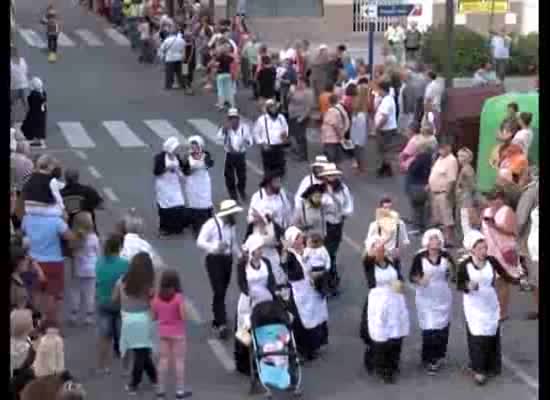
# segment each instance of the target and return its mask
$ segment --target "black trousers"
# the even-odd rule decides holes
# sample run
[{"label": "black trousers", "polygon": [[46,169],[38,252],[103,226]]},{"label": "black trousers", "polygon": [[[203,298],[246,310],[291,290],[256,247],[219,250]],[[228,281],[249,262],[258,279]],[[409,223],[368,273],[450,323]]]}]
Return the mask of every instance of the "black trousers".
[{"label": "black trousers", "polygon": [[429,196],[424,185],[409,184],[406,188],[406,192],[408,196],[412,214],[411,213],[411,217],[413,225],[421,230],[425,229],[428,225],[429,221]]},{"label": "black trousers", "polygon": [[53,53],[57,53],[58,43],[58,35],[56,34],[48,34],[47,37],[47,41],[48,51]]},{"label": "black trousers", "polygon": [[176,62],[165,62],[165,89],[171,89],[173,86],[175,78],[176,79],[181,89],[185,87],[185,81],[182,75],[182,64],[181,60]]},{"label": "black trousers", "polygon": [[268,174],[275,173],[279,174],[283,176],[286,174],[286,161],[285,154],[284,145],[272,145],[262,149],[261,155],[264,172],[264,174]]},{"label": "black trousers", "polygon": [[466,325],[467,333],[467,339],[469,355],[471,364],[470,365],[471,369],[476,373],[487,375],[498,375],[501,373],[502,365],[500,328],[498,328],[495,336],[473,336]]},{"label": "black trousers", "polygon": [[186,214],[185,221],[186,227],[190,225],[192,229],[194,236],[197,237],[203,224],[210,218],[212,217],[213,212],[212,208],[206,209],[186,208]]},{"label": "black trousers", "polygon": [[224,172],[225,184],[230,197],[236,199],[237,195],[237,190],[242,195],[244,195],[246,191],[246,180],[247,176],[246,171],[246,153],[226,153]]},{"label": "black trousers", "polygon": [[297,155],[305,161],[309,160],[308,159],[308,155],[307,132],[307,126],[309,121],[307,118],[300,122],[299,123],[297,118],[290,118],[289,121],[289,133],[290,137],[294,139],[295,143],[295,151]]},{"label": "black trousers", "polygon": [[340,143],[327,143],[322,145],[322,149],[323,153],[327,158],[329,162],[337,164],[341,162],[343,157],[343,151]]},{"label": "black trousers", "polygon": [[344,223],[342,222],[337,224],[326,223],[326,227],[325,246],[329,254],[331,262],[331,267],[329,272],[330,276],[330,287],[334,289],[338,287],[340,282],[340,278],[337,269],[336,259],[338,250],[342,240],[343,232],[343,227]]},{"label": "black trousers", "polygon": [[399,370],[399,365],[402,347],[402,338],[397,339],[393,339],[383,342],[378,342],[372,341],[367,348],[367,352],[365,356],[365,362],[368,358],[371,365],[372,370],[382,377],[390,377],[396,374]]},{"label": "black trousers", "polygon": [[222,255],[208,254],[206,257],[206,267],[210,283],[213,293],[212,311],[214,316],[213,325],[215,327],[226,325],[227,321],[225,299],[228,287],[230,283],[233,263],[232,256],[228,255]]},{"label": "black trousers", "polygon": [[423,364],[427,365],[432,364],[440,360],[444,359],[446,355],[449,336],[449,326],[439,330],[422,330],[422,353],[421,355]]},{"label": "black trousers", "polygon": [[139,348],[137,349],[133,349],[134,360],[132,372],[131,379],[130,387],[134,389],[138,387],[142,380],[144,370],[152,384],[157,384],[157,371],[152,358],[152,350],[149,348]]}]

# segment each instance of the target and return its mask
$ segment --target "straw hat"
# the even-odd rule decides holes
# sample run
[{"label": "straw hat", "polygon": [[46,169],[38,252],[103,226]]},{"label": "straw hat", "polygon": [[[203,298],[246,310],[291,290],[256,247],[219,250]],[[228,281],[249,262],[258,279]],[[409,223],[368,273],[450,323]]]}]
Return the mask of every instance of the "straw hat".
[{"label": "straw hat", "polygon": [[328,163],[323,166],[323,170],[319,175],[319,177],[342,176],[342,171],[338,170],[338,169],[334,163]]},{"label": "straw hat", "polygon": [[227,113],[227,117],[239,117],[239,112],[237,108],[230,108]]},{"label": "straw hat", "polygon": [[317,155],[315,158],[314,162],[311,165],[312,168],[320,167],[324,167],[325,165],[329,163],[329,162],[326,156],[322,155]]},{"label": "straw hat", "polygon": [[215,217],[222,217],[242,212],[243,208],[238,205],[236,201],[232,200],[225,200],[220,203],[220,204],[219,210]]}]

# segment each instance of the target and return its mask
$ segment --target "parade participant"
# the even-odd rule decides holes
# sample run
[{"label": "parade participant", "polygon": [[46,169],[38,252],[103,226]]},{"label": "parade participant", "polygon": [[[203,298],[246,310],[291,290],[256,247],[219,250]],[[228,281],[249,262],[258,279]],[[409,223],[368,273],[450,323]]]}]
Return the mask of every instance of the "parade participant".
[{"label": "parade participant", "polygon": [[236,214],[240,213],[244,210],[233,200],[225,200],[221,202],[218,213],[207,221],[202,227],[197,239],[197,246],[201,249],[206,252],[205,264],[213,294],[212,308],[214,317],[212,324],[213,330],[217,333],[220,338],[225,339],[228,335],[225,300],[227,289],[230,283],[233,259],[240,257],[240,252],[236,229]]},{"label": "parade participant", "polygon": [[294,200],[295,208],[299,208],[299,207],[302,202],[302,196],[305,191],[311,186],[315,184],[321,184],[322,180],[319,178],[319,174],[323,171],[324,166],[328,163],[328,159],[323,155],[317,155],[314,161],[311,165],[311,173],[310,173],[302,179],[295,194]]},{"label": "parade participant", "polygon": [[311,280],[311,271],[305,263],[303,258],[304,254],[305,238],[303,234],[298,228],[291,226],[285,231],[285,246],[282,257],[283,267],[288,275],[291,286],[292,298],[291,308],[295,318],[292,325],[298,351],[306,360],[311,361],[317,357],[318,351],[321,347],[328,344],[328,311],[326,300],[322,294],[316,290]]},{"label": "parade participant", "polygon": [[180,148],[180,144],[177,138],[171,137],[164,142],[163,146],[163,150],[154,157],[153,173],[155,177],[155,188],[159,219],[159,236],[162,237],[181,233],[186,223],[186,214],[184,197],[180,180],[183,176],[183,170],[184,164],[180,157],[176,152]]},{"label": "parade participant", "polygon": [[488,377],[500,375],[501,369],[500,308],[495,285],[497,276],[513,283],[514,279],[509,275],[496,258],[488,255],[488,246],[485,235],[473,229],[464,239],[464,246],[470,255],[459,264],[457,274],[457,289],[464,292],[463,303],[467,329],[467,338],[470,363],[468,369],[472,372],[475,382],[480,385],[486,384]]},{"label": "parade participant", "polygon": [[322,202],[326,202],[326,228],[325,245],[330,255],[331,260],[330,285],[333,295],[337,295],[339,291],[340,278],[337,268],[337,254],[343,235],[343,228],[345,220],[353,214],[354,210],[354,201],[349,188],[341,179],[342,172],[336,168],[336,164],[325,164],[324,169],[319,175],[325,186],[325,191]]},{"label": "parade participant", "polygon": [[320,233],[323,240],[326,236],[327,226],[326,222],[327,206],[330,201],[326,198],[324,199],[323,195],[325,192],[325,186],[321,184],[313,184],[302,195],[301,201],[296,206],[293,221],[293,225],[297,227],[307,234],[311,232],[315,232]]},{"label": "parade participant", "polygon": [[41,79],[37,77],[33,77],[30,82],[30,92],[26,104],[28,104],[28,110],[22,125],[21,126],[21,130],[25,136],[26,139],[30,141],[31,146],[38,146],[45,147],[47,116],[47,96]]},{"label": "parade participant", "polygon": [[421,355],[423,366],[430,375],[437,374],[446,356],[452,308],[452,293],[448,283],[450,272],[455,270],[452,258],[444,249],[444,237],[439,229],[430,229],[423,234],[422,241],[422,249],[414,257],[410,271],[410,281],[416,286],[416,305],[419,324],[422,331],[422,348]]},{"label": "parade participant", "polygon": [[123,359],[128,356],[128,350],[132,353],[133,364],[130,383],[125,387],[128,394],[135,395],[141,382],[144,370],[153,385],[157,385],[157,371],[152,358],[153,340],[153,326],[150,301],[154,293],[155,273],[151,257],[146,252],[140,252],[131,259],[128,273],[119,280],[113,292],[113,301],[120,304],[122,321],[120,340],[120,351]]},{"label": "parade participant", "polygon": [[459,215],[463,237],[465,237],[472,228],[472,221],[474,218],[475,211],[474,206],[476,186],[475,178],[475,172],[472,166],[473,158],[473,154],[468,148],[464,147],[458,151],[457,156],[460,170],[459,171],[455,188],[455,192],[456,208]]},{"label": "parade participant", "polygon": [[237,312],[235,332],[236,339],[234,352],[236,368],[241,374],[250,375],[250,360],[249,349],[251,344],[250,337],[251,322],[250,320],[253,308],[258,304],[265,301],[270,301],[274,298],[277,284],[269,260],[263,256],[264,240],[262,236],[255,234],[251,234],[247,239],[243,247],[243,255],[238,263],[238,285],[241,292],[237,307]]},{"label": "parade participant", "polygon": [[288,142],[288,127],[286,119],[279,111],[279,105],[272,99],[268,99],[265,104],[265,113],[258,118],[254,128],[254,132],[255,142],[263,147],[261,153],[264,173],[269,174],[277,173],[284,177],[286,170],[285,147]]},{"label": "parade participant", "polygon": [[165,89],[168,90],[172,89],[174,83],[174,79],[176,79],[180,88],[185,88],[185,82],[182,75],[182,61],[184,57],[186,43],[176,27],[172,25],[170,32],[170,36],[163,41],[158,51],[159,57],[165,64]]},{"label": "parade participant", "polygon": [[432,216],[432,224],[441,226],[445,237],[445,241],[448,247],[454,246],[454,228],[455,224],[453,212],[453,206],[454,188],[457,181],[459,165],[457,159],[452,153],[452,146],[448,143],[441,143],[438,151],[439,155],[432,167],[427,188],[430,193],[430,197]]},{"label": "parade participant", "polygon": [[187,158],[183,160],[182,170],[185,177],[185,184],[184,191],[185,193],[188,223],[192,226],[193,234],[197,236],[201,227],[212,215],[213,208],[212,195],[212,187],[209,169],[213,167],[214,161],[211,156],[210,152],[206,151],[204,141],[201,136],[191,136],[188,140],[190,147],[190,153]]},{"label": "parade participant", "polygon": [[246,184],[247,176],[246,153],[249,148],[254,144],[250,129],[248,125],[241,122],[238,110],[234,108],[228,110],[226,122],[220,129],[217,134],[219,139],[223,140],[225,153],[224,174],[226,188],[230,198],[236,200],[239,193],[242,202],[247,201]]},{"label": "parade participant", "polygon": [[[504,193],[498,190],[494,190],[486,195],[488,206],[482,213],[482,222],[481,231],[485,238],[485,242],[488,248],[488,255],[497,259],[501,267],[506,271],[506,275],[518,279],[524,274],[519,257],[518,235],[517,218],[514,210],[505,204],[504,199]],[[510,292],[510,288],[509,281],[499,274],[495,282],[499,303],[500,314],[501,321],[508,320],[508,311]]]},{"label": "parade participant", "polygon": [[328,296],[330,293],[330,273],[331,265],[330,256],[324,244],[324,238],[321,233],[313,231],[307,234],[306,245],[303,256],[303,260],[307,270],[310,271],[310,281],[317,291],[324,297]]},{"label": "parade participant", "polygon": [[408,336],[410,327],[409,314],[403,292],[403,279],[399,265],[393,262],[386,254],[385,245],[386,239],[379,235],[371,235],[365,243],[365,252],[363,260],[364,269],[369,290],[364,305],[361,326],[361,336],[366,345],[364,360],[365,367],[370,374],[374,372],[380,376],[385,383],[394,383],[395,376],[398,372],[403,338]]},{"label": "parade participant", "polygon": [[379,207],[376,211],[376,216],[375,221],[370,224],[365,242],[365,247],[367,243],[372,242],[372,237],[379,236],[384,239],[384,244],[386,257],[391,258],[393,263],[399,268],[401,267],[400,259],[401,251],[408,246],[410,242],[407,229],[405,224],[398,214],[393,208],[393,202],[390,197],[384,196],[379,203]]},{"label": "parade participant", "polygon": [[259,190],[252,195],[247,219],[249,223],[253,223],[258,217],[253,210],[265,210],[270,213],[274,222],[284,230],[289,226],[292,216],[292,207],[287,197],[286,190],[282,186],[281,177],[277,174],[266,174],[260,184]]},{"label": "parade participant", "polygon": [[158,376],[159,384],[157,388],[157,399],[164,399],[166,396],[166,379],[169,372],[170,365],[173,366],[176,377],[177,385],[175,398],[178,400],[190,397],[193,393],[185,390],[184,380],[185,382],[186,338],[186,323],[185,299],[183,296],[178,272],[174,270],[164,270],[161,276],[159,288],[158,292],[152,301],[151,309],[153,314],[153,319],[158,322],[157,325],[158,336],[160,339],[160,356],[158,364]]},{"label": "parade participant", "polygon": [[374,127],[377,139],[379,152],[381,157],[381,164],[377,171],[378,177],[389,176],[393,176],[393,172],[391,164],[391,157],[394,144],[398,138],[398,133],[396,103],[394,97],[390,91],[390,82],[386,80],[382,80],[378,85],[377,89],[379,101],[378,105],[375,106]]}]

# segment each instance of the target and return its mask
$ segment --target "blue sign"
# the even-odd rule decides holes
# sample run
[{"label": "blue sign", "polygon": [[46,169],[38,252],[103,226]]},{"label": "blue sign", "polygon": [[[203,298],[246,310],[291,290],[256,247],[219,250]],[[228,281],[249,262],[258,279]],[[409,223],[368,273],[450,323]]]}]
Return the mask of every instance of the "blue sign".
[{"label": "blue sign", "polygon": [[400,4],[398,5],[378,5],[378,17],[400,17],[409,16],[418,5],[412,4]]}]

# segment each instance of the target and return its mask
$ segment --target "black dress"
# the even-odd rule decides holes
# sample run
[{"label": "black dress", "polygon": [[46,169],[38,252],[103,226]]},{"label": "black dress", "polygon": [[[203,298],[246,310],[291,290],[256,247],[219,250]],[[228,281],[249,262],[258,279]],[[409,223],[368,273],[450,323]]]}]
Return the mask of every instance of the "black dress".
[{"label": "black dress", "polygon": [[24,121],[21,127],[22,132],[27,140],[44,140],[46,136],[47,106],[46,108],[47,97],[45,92],[31,91],[28,97],[28,102],[29,108]]}]

